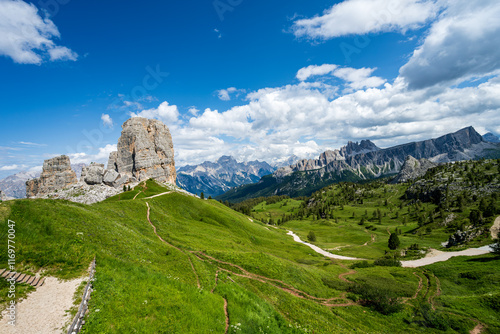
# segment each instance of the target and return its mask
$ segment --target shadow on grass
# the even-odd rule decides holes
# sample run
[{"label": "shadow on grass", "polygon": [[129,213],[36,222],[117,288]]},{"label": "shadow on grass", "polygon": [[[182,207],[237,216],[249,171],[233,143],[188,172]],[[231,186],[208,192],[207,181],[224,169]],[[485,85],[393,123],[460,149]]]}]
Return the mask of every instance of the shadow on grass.
[{"label": "shadow on grass", "polygon": [[479,262],[483,263],[495,261],[499,261],[500,260],[500,256],[496,257],[486,257],[476,258],[472,258],[465,260],[468,262]]}]

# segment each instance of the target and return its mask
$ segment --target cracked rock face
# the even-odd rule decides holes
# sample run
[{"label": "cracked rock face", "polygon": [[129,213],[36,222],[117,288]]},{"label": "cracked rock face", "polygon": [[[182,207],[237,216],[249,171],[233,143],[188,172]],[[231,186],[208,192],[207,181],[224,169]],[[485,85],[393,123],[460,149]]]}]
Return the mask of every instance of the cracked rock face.
[{"label": "cracked rock face", "polygon": [[26,192],[28,198],[55,192],[68,187],[78,182],[75,172],[71,169],[70,158],[64,155],[50,159],[44,161],[43,170],[39,178],[33,179],[26,182]]},{"label": "cracked rock face", "polygon": [[101,184],[103,181],[104,168],[104,164],[91,163],[88,167],[84,167],[83,166],[81,179],[85,181],[86,184],[92,185]]},{"label": "cracked rock face", "polygon": [[123,176],[134,178],[138,181],[142,181],[152,178],[160,182],[164,182],[172,184],[176,184],[176,175],[173,144],[170,132],[166,125],[159,121],[138,117],[134,117],[125,122],[122,126],[122,133],[117,146],[118,151],[110,153],[110,158],[108,164],[108,169],[112,169]]},{"label": "cracked rock face", "polygon": [[431,168],[438,166],[439,165],[428,160],[423,158],[418,160],[411,156],[408,156],[405,161],[398,175],[394,181],[396,183],[403,183],[412,180],[416,179],[424,175]]}]

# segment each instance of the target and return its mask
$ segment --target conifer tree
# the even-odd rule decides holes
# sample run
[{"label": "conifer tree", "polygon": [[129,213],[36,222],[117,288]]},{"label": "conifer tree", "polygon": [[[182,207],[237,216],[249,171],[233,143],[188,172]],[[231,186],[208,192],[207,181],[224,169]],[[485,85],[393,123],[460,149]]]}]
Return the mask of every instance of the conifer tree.
[{"label": "conifer tree", "polygon": [[392,233],[389,238],[388,245],[389,249],[394,250],[395,250],[399,247],[400,243],[400,241],[397,235],[397,233]]}]

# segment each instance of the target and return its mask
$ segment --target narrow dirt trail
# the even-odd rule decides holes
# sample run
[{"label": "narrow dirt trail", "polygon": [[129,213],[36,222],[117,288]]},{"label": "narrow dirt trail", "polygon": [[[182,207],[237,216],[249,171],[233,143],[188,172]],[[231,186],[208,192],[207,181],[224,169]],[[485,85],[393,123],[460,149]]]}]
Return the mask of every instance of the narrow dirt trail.
[{"label": "narrow dirt trail", "polygon": [[172,193],[172,191],[167,191],[169,192],[166,192],[158,194],[148,197],[144,198],[146,199],[150,199],[162,196],[168,194]]},{"label": "narrow dirt trail", "polygon": [[[151,221],[150,218],[150,207],[148,202],[146,202],[147,208],[147,219],[149,223],[153,228],[153,230],[155,234],[161,241],[178,250],[187,256],[194,274],[196,278],[197,284],[198,289],[202,288],[201,287],[199,276],[195,268],[190,256],[183,250],[166,241],[160,236],[158,235],[156,227]],[[222,298],[224,299],[224,309],[226,326],[225,333],[229,332],[228,331],[229,325],[229,317],[227,307],[227,302],[226,298]],[[217,285],[218,279],[218,272],[217,270],[216,277],[216,286],[212,289],[211,294],[214,291]],[[163,194],[159,194],[158,196],[165,195]]]},{"label": "narrow dirt trail", "polygon": [[474,329],[470,331],[470,334],[478,334],[482,333],[482,332],[485,328],[485,327],[482,323],[478,323],[474,328]]},{"label": "narrow dirt trail", "polygon": [[321,298],[310,295],[280,280],[270,278],[260,275],[249,272],[240,266],[235,264],[223,261],[210,256],[204,253],[199,251],[197,252],[193,251],[192,253],[196,255],[200,260],[205,261],[212,261],[221,264],[230,266],[239,270],[241,273],[236,272],[230,270],[226,268],[219,267],[219,270],[224,271],[233,275],[240,277],[254,280],[271,285],[286,292],[295,296],[302,299],[311,300],[319,303],[326,306],[346,306],[355,305],[355,303],[330,304],[330,302],[336,300],[341,299],[340,297],[326,298]]},{"label": "narrow dirt trail", "polygon": [[218,284],[218,277],[220,270],[219,268],[218,268],[215,275],[215,284],[213,288],[212,288],[210,292],[213,293],[216,288]]},{"label": "narrow dirt trail", "polygon": [[419,279],[419,283],[415,295],[411,298],[409,299],[416,299],[418,296],[423,287],[423,278],[420,276],[415,272],[413,272],[413,276],[414,275]]},{"label": "narrow dirt trail", "polygon": [[[353,283],[353,282],[346,279],[345,276],[352,275],[357,273],[358,272],[352,269],[350,271],[343,273],[339,274],[338,278],[343,281],[347,283]],[[340,263],[338,263],[338,265],[347,270],[349,269],[344,265]]]},{"label": "narrow dirt trail", "polygon": [[226,299],[224,297],[224,304],[225,322],[225,326],[226,324],[225,330],[225,334],[227,334],[229,329],[229,320],[228,307],[228,303]]},{"label": "narrow dirt trail", "polygon": [[[207,261],[216,265],[218,268],[215,275],[215,285],[210,292],[213,294],[218,284],[220,271],[223,271],[235,276],[249,279],[261,282],[261,283],[268,284],[276,288],[286,292],[298,298],[315,302],[321,305],[329,307],[345,307],[359,305],[355,302],[349,301],[342,303],[332,303],[335,301],[345,299],[345,294],[339,297],[327,298],[321,298],[310,295],[280,280],[270,278],[249,272],[242,267],[238,265],[220,260],[210,256],[200,251],[188,251],[202,261]],[[188,253],[165,240],[157,233],[157,229],[150,219],[150,206],[148,202],[146,202],[147,208],[147,219],[155,234],[161,241],[185,254],[189,259],[193,272],[196,276],[198,288],[201,288],[199,277],[195,269],[192,261]],[[222,297],[224,301],[224,310],[226,327],[225,332],[227,334],[229,329],[229,319],[228,302],[226,298]],[[237,269],[240,273],[230,269],[220,267],[220,265],[225,265]],[[344,273],[344,277],[352,272]],[[234,282],[230,277],[227,278]],[[159,194],[160,196],[164,194]]]},{"label": "narrow dirt trail", "polygon": [[134,197],[133,200],[135,200],[140,193],[144,193],[147,189],[147,185],[145,184],[144,183],[143,190],[139,191]]},{"label": "narrow dirt trail", "polygon": [[146,202],[147,208],[147,219],[149,223],[153,228],[155,235],[163,242],[176,249],[186,255],[190,263],[192,269],[197,281],[197,285],[199,289],[201,286],[198,274],[189,255],[183,250],[177,247],[166,241],[161,237],[158,235],[156,227],[151,221],[150,218],[150,207],[148,202]]}]

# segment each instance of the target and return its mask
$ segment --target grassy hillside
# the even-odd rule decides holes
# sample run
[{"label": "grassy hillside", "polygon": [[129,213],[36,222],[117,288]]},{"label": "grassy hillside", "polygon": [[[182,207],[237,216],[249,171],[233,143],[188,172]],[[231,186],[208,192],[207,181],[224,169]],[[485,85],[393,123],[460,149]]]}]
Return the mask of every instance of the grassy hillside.
[{"label": "grassy hillside", "polygon": [[467,162],[444,165],[431,170],[418,180],[404,184],[391,184],[390,179],[378,180],[363,184],[341,183],[324,188],[307,198],[292,199],[284,197],[275,197],[264,199],[250,200],[231,206],[237,210],[247,214],[258,220],[282,226],[293,231],[305,241],[310,232],[314,232],[316,239],[315,244],[322,248],[342,255],[373,259],[383,256],[388,250],[388,238],[391,233],[396,233],[401,243],[399,253],[402,249],[408,259],[421,256],[428,247],[447,250],[443,246],[451,236],[460,231],[465,238],[449,249],[454,250],[464,247],[481,246],[491,243],[489,230],[495,217],[500,213],[500,172],[498,159],[485,161]]},{"label": "grassy hillside", "polygon": [[[152,199],[148,197],[170,191],[151,181],[131,191],[90,206],[55,200],[19,200],[0,203],[0,217],[3,223],[9,218],[17,223],[16,237],[18,270],[32,273],[43,269],[45,274],[67,279],[82,275],[93,257],[97,258],[97,271],[85,333],[224,333],[228,322],[228,333],[399,333],[403,327],[406,333],[433,333],[461,331],[465,333],[475,326],[472,315],[452,309],[451,321],[441,329],[413,321],[412,316],[425,298],[419,295],[424,287],[434,295],[433,278],[423,282],[426,271],[391,267],[373,267],[349,269],[353,262],[331,260],[312,252],[310,248],[294,242],[285,230],[273,228],[232,210],[214,200],[203,200],[174,191]],[[289,200],[286,210],[278,205],[275,209],[284,212],[299,212],[301,203]],[[6,249],[6,224],[2,224],[0,232],[2,247]],[[494,266],[496,259],[492,259],[489,270],[496,276],[500,266]],[[480,318],[482,322],[494,329],[494,320]],[[1,252],[0,263],[7,263],[6,253]],[[375,294],[378,290],[384,293],[383,298]],[[0,285],[0,293],[4,296],[4,287]],[[497,307],[493,297],[491,307]]]}]

